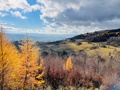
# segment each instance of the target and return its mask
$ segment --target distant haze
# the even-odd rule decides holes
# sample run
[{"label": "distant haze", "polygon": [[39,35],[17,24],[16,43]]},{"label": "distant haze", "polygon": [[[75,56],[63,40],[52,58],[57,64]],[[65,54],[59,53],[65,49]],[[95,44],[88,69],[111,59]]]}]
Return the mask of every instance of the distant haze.
[{"label": "distant haze", "polygon": [[[43,42],[54,41],[61,40],[75,36],[75,34],[35,34],[29,33],[31,34],[28,34],[29,39],[31,39],[35,41],[39,41]],[[16,41],[26,39],[26,34],[21,33],[17,34],[19,33],[15,34],[17,33],[8,33],[6,34],[8,38],[8,39],[12,41]]]}]

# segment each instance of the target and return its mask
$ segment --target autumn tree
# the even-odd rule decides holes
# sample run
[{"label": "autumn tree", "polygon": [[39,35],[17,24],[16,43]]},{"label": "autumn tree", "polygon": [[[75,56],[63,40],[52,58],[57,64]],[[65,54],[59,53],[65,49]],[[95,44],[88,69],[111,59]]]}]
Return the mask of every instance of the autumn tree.
[{"label": "autumn tree", "polygon": [[71,62],[71,57],[69,57],[68,59],[67,57],[66,66],[66,70],[71,70],[73,67],[72,60]]},{"label": "autumn tree", "polygon": [[36,86],[41,86],[44,82],[44,80],[42,78],[44,74],[43,70],[42,72],[41,70],[43,66],[42,65],[43,61],[42,59],[40,64],[38,63],[39,55],[39,49],[34,47],[34,42],[33,42],[29,40],[28,41],[28,37],[27,35],[27,40],[25,40],[23,41],[23,45],[21,47],[21,57],[22,61],[21,72],[21,78],[23,90],[26,89],[30,89],[30,88],[32,89]]},{"label": "autumn tree", "polygon": [[54,57],[50,55],[48,56],[47,56],[44,58],[45,72],[46,86],[49,86],[49,84],[52,88],[52,90],[56,90],[60,87],[58,86],[62,86],[66,85],[64,84],[64,80],[66,76],[65,77],[66,73],[66,70],[64,70],[63,66],[65,62],[63,61],[65,60],[63,60],[57,56]]},{"label": "autumn tree", "polygon": [[17,50],[13,45],[6,37],[2,27],[1,26],[0,33],[0,90],[4,90],[10,88],[8,89],[12,89],[17,88],[18,82],[17,80],[19,79],[15,77],[18,75],[19,57]]}]

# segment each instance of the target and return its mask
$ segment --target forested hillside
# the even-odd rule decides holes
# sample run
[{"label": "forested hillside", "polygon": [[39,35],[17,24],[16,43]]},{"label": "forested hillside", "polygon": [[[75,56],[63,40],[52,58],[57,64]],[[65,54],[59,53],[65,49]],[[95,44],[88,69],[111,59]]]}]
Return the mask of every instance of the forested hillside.
[{"label": "forested hillside", "polygon": [[111,30],[107,30],[97,31],[90,33],[89,33],[78,35],[74,37],[70,38],[70,40],[74,40],[81,39],[84,41],[91,42],[106,42],[109,38],[114,37],[119,37],[120,35],[120,29],[113,29]]},{"label": "forested hillside", "polygon": [[[0,90],[82,90],[113,90],[113,88],[119,88],[120,82],[120,55],[119,46],[117,47],[110,46],[108,47],[107,45],[103,46],[99,46],[99,43],[90,43],[86,42],[78,43],[71,41],[68,40],[64,41],[59,41],[55,43],[51,42],[47,43],[48,44],[41,42],[35,42],[31,40],[29,40],[29,34],[26,34],[26,40],[18,41],[17,41],[13,43],[9,41],[9,40],[3,31],[3,28],[1,28],[0,33]],[[60,52],[49,53],[43,52],[46,47],[47,49],[51,47],[55,50],[54,47],[59,45],[61,45],[59,49],[55,49]],[[109,52],[106,54],[108,58],[103,58],[102,54],[99,51],[102,50],[102,52]],[[72,55],[70,50],[65,50],[68,46],[68,44],[71,49],[76,50],[72,53]],[[78,51],[78,48],[80,51],[76,54],[73,55],[73,53]],[[61,51],[64,47],[64,51],[62,54]],[[69,54],[65,54],[67,53],[65,51],[69,52]],[[46,46],[45,45],[50,45],[48,46],[50,47]],[[67,44],[67,46],[64,45]]]}]

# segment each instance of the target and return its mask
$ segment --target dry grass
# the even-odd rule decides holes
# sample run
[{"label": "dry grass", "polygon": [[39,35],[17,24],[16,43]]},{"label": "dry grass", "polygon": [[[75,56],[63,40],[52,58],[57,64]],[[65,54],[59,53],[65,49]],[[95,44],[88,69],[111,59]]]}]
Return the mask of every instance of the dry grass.
[{"label": "dry grass", "polygon": [[[76,45],[75,43],[71,43],[63,44],[60,46],[59,50],[64,50],[69,49],[75,51],[77,53],[79,53],[79,51],[83,51],[83,50],[90,56],[96,56],[96,51],[98,55],[99,52],[99,54],[102,58],[109,59],[110,57],[109,56],[110,52],[112,56],[115,56],[116,55],[116,51],[120,51],[120,47],[115,47],[108,45],[106,45],[106,48],[99,46],[99,43],[94,43],[82,42],[82,45]],[[98,48],[94,49],[90,49],[94,46],[98,46]]]}]

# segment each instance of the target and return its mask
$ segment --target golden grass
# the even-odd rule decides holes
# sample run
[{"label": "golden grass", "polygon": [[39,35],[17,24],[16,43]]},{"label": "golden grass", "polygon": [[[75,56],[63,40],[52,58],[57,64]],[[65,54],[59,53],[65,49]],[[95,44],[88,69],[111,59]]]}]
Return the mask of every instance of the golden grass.
[{"label": "golden grass", "polygon": [[[106,45],[107,48],[100,47],[99,44],[100,43],[94,43],[82,42],[82,45],[76,45],[75,43],[71,43],[63,44],[59,47],[62,47],[59,49],[65,49],[63,50],[68,49],[75,51],[77,53],[79,53],[79,51],[83,50],[90,56],[96,56],[97,53],[103,58],[107,59],[110,58],[109,55],[109,53],[111,53],[113,57],[114,56],[116,55],[115,50],[118,51],[120,51],[120,47],[115,47],[108,45]],[[92,49],[90,48],[94,46],[98,46],[98,48],[96,49]]]},{"label": "golden grass", "polygon": [[88,42],[83,42],[82,45],[77,45],[74,43],[68,43],[66,46],[70,48],[71,50],[72,48],[75,52],[79,52],[81,50],[89,50],[91,46],[92,47],[94,45],[90,44],[86,43]]}]

